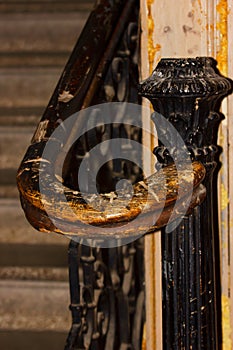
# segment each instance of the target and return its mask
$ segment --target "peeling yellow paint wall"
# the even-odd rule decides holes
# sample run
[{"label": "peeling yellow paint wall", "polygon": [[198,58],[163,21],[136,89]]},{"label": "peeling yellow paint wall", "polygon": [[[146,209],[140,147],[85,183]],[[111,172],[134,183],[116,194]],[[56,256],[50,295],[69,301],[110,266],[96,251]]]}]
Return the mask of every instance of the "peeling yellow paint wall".
[{"label": "peeling yellow paint wall", "polygon": [[226,76],[227,76],[228,71],[227,66],[228,68],[228,25],[227,27],[229,10],[228,7],[228,1],[226,0],[220,0],[218,4],[216,5],[216,9],[219,16],[219,19],[216,24],[216,28],[219,33],[219,47],[218,49],[216,58],[218,63],[218,67],[222,74]]},{"label": "peeling yellow paint wall", "polygon": [[186,1],[180,0],[176,0],[176,2],[171,2],[171,0],[147,0],[148,13],[149,39],[149,43],[150,63],[156,65],[161,57],[195,57],[200,55],[199,49],[200,45],[201,27],[201,19],[200,10],[201,4],[199,0],[190,0]]},{"label": "peeling yellow paint wall", "polygon": [[144,325],[143,331],[142,346],[141,350],[147,350],[146,343],[146,325]]},{"label": "peeling yellow paint wall", "polygon": [[[172,57],[184,57],[211,56],[217,59],[218,68],[223,75],[232,74],[231,78],[233,79],[233,0],[178,0],[174,1],[168,0],[141,0],[144,20],[143,24],[144,38],[148,37],[142,44],[142,50],[144,59],[142,73],[143,79],[149,76],[161,58]],[[233,324],[233,224],[233,204],[231,204],[231,196],[233,199],[233,186],[231,182],[233,167],[233,98],[223,100],[222,111],[225,116],[225,120],[221,122],[218,144],[224,149],[221,156],[222,168],[219,175],[219,207],[220,215],[219,220],[221,232],[220,240],[221,244],[222,300],[223,350],[233,350],[233,334],[232,330]],[[150,256],[151,265],[155,264],[150,273],[154,284],[155,282],[156,266],[156,259]],[[148,242],[148,251],[152,252],[155,242]],[[151,345],[150,350],[160,350],[155,345]],[[153,148],[153,140],[147,140],[151,148]],[[156,299],[151,309],[156,310]],[[150,320],[156,323],[156,314]],[[162,329],[157,328],[154,337]],[[156,288],[152,288],[152,293],[156,294]]]},{"label": "peeling yellow paint wall", "polygon": [[160,44],[154,44],[154,28],[155,28],[153,15],[152,12],[152,6],[154,2],[154,0],[147,0],[147,13],[148,33],[148,52],[149,64],[149,68],[150,74],[151,74],[154,68],[155,61],[155,57],[156,53],[160,51],[161,47]]},{"label": "peeling yellow paint wall", "polygon": [[[145,291],[146,297],[146,324],[144,329],[142,350],[162,350],[162,324],[161,285],[162,281],[161,272],[161,237],[159,231],[154,235],[145,235],[145,273],[146,287]],[[157,57],[159,56],[160,46],[156,42],[154,38],[155,29],[154,14],[154,3],[158,0],[141,0],[141,67],[141,79],[145,79],[151,74],[157,63]],[[150,117],[150,113],[149,112],[142,116],[143,130],[153,130],[153,126]],[[143,142],[144,146],[151,150],[155,147],[153,138],[143,133]],[[149,161],[144,157],[143,162],[143,166],[149,173],[154,167],[154,160]],[[144,99],[143,104],[148,107],[150,106],[149,101]]]},{"label": "peeling yellow paint wall", "polygon": [[[231,327],[233,316],[231,307],[232,303],[231,299],[233,296],[230,286],[230,281],[233,277],[230,274],[230,267],[229,262],[231,253],[229,249],[230,222],[229,201],[229,181],[231,177],[229,166],[229,159],[230,153],[229,144],[231,140],[229,140],[229,127],[228,104],[227,98],[222,102],[222,111],[225,116],[225,120],[221,123],[219,133],[219,144],[223,150],[220,159],[222,166],[219,176],[219,197],[221,241],[221,255],[222,285],[222,336],[223,342],[222,346],[223,350],[232,350],[232,331]],[[217,18],[215,26],[216,46],[216,59],[218,63],[218,68],[224,76],[228,76],[228,16],[230,12],[228,6],[228,0],[219,0],[216,4],[216,18]]]},{"label": "peeling yellow paint wall", "polygon": [[220,206],[221,210],[225,210],[228,206],[229,202],[228,192],[223,183],[221,183],[220,188],[221,193],[221,197]]},{"label": "peeling yellow paint wall", "polygon": [[232,346],[231,333],[232,333],[231,328],[231,323],[230,306],[229,297],[223,294],[222,295],[222,319],[224,327],[223,328],[223,340],[222,349],[225,350],[232,350]]},{"label": "peeling yellow paint wall", "polygon": [[[228,248],[229,254],[228,258],[229,264],[229,288],[228,297],[230,294],[229,305],[231,319],[231,350],[233,349],[233,223],[233,180],[232,176],[233,168],[233,94],[227,98],[228,120],[228,129],[229,159],[228,157],[229,179],[228,188],[227,188],[229,199],[228,209],[229,217],[228,228],[229,232],[228,242],[229,240]],[[228,36],[227,40],[228,44],[228,61],[228,74],[231,79],[233,79],[233,17],[233,0],[228,0],[228,15],[227,28]]]}]

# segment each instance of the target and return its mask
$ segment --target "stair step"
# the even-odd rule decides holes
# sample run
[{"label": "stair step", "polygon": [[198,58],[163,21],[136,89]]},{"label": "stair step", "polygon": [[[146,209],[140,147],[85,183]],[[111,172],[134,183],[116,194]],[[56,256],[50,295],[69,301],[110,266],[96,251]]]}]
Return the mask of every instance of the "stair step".
[{"label": "stair step", "polygon": [[1,66],[5,67],[12,66],[18,67],[26,64],[34,66],[44,66],[48,65],[52,67],[64,65],[71,51],[79,36],[88,16],[89,12],[81,13],[74,12],[72,13],[55,12],[47,13],[27,13],[5,14],[0,14],[0,44]]},{"label": "stair step", "polygon": [[71,320],[71,316],[68,307],[70,302],[69,291],[69,285],[67,282],[39,281],[18,281],[6,280],[4,281],[0,281],[0,329],[5,330],[36,330],[38,331],[43,330],[68,331]]},{"label": "stair step", "polygon": [[36,244],[26,244],[4,243],[0,243],[0,266],[17,266],[21,267],[28,266],[32,267],[36,266],[43,267],[47,266],[50,267],[67,267],[68,262],[67,253],[67,249],[61,245],[56,245]]},{"label": "stair step", "polygon": [[46,102],[46,105],[41,106],[23,107],[2,107],[0,111],[0,127],[3,126],[11,126],[9,127],[18,126],[31,126],[36,127],[36,126],[39,122],[47,104]]},{"label": "stair step", "polygon": [[1,78],[0,83],[0,91],[5,93],[0,95],[0,107],[9,108],[25,108],[39,106],[44,106],[46,107],[59,78],[62,72],[63,71],[55,68],[24,68],[16,69],[12,68],[6,69],[1,68],[0,71]]},{"label": "stair step", "polygon": [[71,11],[82,12],[90,11],[92,8],[95,0],[66,0],[65,2],[62,0],[32,0],[28,1],[24,0],[8,0],[6,1],[1,1],[0,6],[0,13],[31,12],[52,12],[56,11],[69,12]]},{"label": "stair step", "polygon": [[0,169],[0,177],[1,185],[6,186],[10,185],[14,183],[15,185],[16,181],[15,179],[16,175],[15,169],[10,169],[6,168],[8,169]]},{"label": "stair step", "polygon": [[19,197],[19,193],[15,184],[7,185],[1,185],[0,183],[0,200],[3,199],[15,199]]},{"label": "stair step", "polygon": [[43,331],[12,330],[0,330],[0,339],[1,349],[6,350],[26,350],[30,349],[35,350],[64,350],[64,348],[67,336],[67,332]]},{"label": "stair step", "polygon": [[19,192],[17,188],[16,181],[16,177],[17,169],[0,169],[0,200],[3,199],[19,199]]},{"label": "stair step", "polygon": [[[67,249],[68,251],[69,240],[64,236],[53,233],[44,233],[38,232],[28,223],[20,206],[20,202],[15,200],[9,201],[5,199],[0,201],[0,220],[1,224],[0,247],[0,267],[17,267],[21,268],[21,273],[25,267],[33,267],[35,272],[39,275],[43,273],[43,268],[63,268],[67,270],[68,266]],[[33,271],[28,271],[28,273],[32,273]]]},{"label": "stair step", "polygon": [[34,245],[57,245],[55,246],[61,245],[62,250],[66,251],[69,243],[69,239],[65,236],[54,233],[47,233],[39,232],[32,227],[28,222],[21,207],[19,199],[0,199],[0,228],[1,232],[0,237],[0,244],[18,244],[23,246],[27,244]]},{"label": "stair step", "polygon": [[63,268],[49,267],[32,267],[12,266],[8,266],[6,267],[0,267],[0,280],[17,280],[40,281],[63,281],[68,282],[69,280],[68,273],[68,269],[67,267]]},{"label": "stair step", "polygon": [[37,52],[18,52],[17,53],[13,52],[0,53],[0,67],[5,69],[19,67],[17,68],[30,67],[45,67],[58,68],[62,69],[65,65],[68,59],[70,53],[69,51],[61,52]]},{"label": "stair step", "polygon": [[27,127],[19,126],[20,127],[14,126],[11,127],[7,126],[0,126],[0,186],[0,198],[19,198],[19,194],[16,185],[16,177],[17,171],[27,149],[31,142],[32,137],[36,129],[36,126],[25,126]]},{"label": "stair step", "polygon": [[31,140],[36,128],[34,127],[0,127],[0,152],[1,156],[0,161],[0,169],[16,169],[18,168],[23,157],[27,149],[31,142]]}]

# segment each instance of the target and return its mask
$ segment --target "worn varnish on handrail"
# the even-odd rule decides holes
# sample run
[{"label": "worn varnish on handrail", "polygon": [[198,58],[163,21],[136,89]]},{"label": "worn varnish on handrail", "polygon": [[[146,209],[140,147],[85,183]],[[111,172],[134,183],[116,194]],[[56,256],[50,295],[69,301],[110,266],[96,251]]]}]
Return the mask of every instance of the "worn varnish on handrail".
[{"label": "worn varnish on handrail", "polygon": [[[152,227],[148,227],[146,231],[150,232],[165,225],[168,221],[176,201],[178,192],[182,197],[179,205],[181,209],[184,204],[185,198],[190,193],[186,193],[187,182],[193,182],[194,191],[190,205],[190,209],[199,204],[205,196],[205,188],[200,184],[205,175],[205,169],[201,163],[194,162],[192,171],[184,169],[179,177],[176,170],[175,165],[167,166],[145,180],[137,183],[133,186],[134,195],[131,197],[131,192],[126,190],[118,193],[114,192],[100,194],[101,200],[94,194],[85,194],[92,203],[88,205],[83,199],[81,193],[61,186],[55,176],[48,180],[48,187],[53,183],[49,196],[42,201],[38,186],[39,181],[34,179],[39,176],[38,162],[35,158],[35,161],[25,160],[23,164],[19,175],[21,179],[24,178],[24,184],[20,180],[18,184],[21,193],[23,205],[28,208],[28,219],[34,227],[42,231],[54,231],[60,233],[67,233],[72,234],[78,230],[79,235],[90,235],[92,234],[90,225],[99,226],[107,226],[112,228],[112,232],[118,235],[136,235],[140,234],[140,230],[145,232],[145,227],[146,215],[153,215],[164,207],[163,212],[157,221]],[[143,216],[140,220],[140,226],[136,225],[132,231],[124,230],[124,227],[116,228],[121,224],[126,223],[134,219],[143,211]],[[75,221],[74,216],[70,215],[69,210],[66,211],[67,203],[61,202],[56,204],[56,195],[58,191],[63,191],[72,210],[75,214]],[[45,202],[51,206],[52,216],[53,222],[46,214],[44,207]],[[166,199],[163,192],[162,187],[166,178]],[[55,220],[59,220],[59,228],[54,226]],[[64,227],[64,232],[60,231],[62,226]],[[87,224],[83,226],[82,223]]]}]

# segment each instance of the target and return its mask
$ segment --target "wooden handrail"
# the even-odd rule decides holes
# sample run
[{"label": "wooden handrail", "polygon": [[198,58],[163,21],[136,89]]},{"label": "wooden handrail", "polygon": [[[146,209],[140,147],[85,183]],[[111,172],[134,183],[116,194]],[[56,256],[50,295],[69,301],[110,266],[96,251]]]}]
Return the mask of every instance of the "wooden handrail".
[{"label": "wooden handrail", "polygon": [[[85,202],[80,192],[63,186],[55,177],[48,178],[49,171],[47,169],[46,176],[47,186],[50,188],[49,195],[42,198],[39,188],[39,181],[38,177],[42,175],[39,169],[40,161],[35,160],[33,161],[28,160],[24,162],[18,175],[18,185],[21,195],[21,200],[28,219],[35,228],[42,231],[53,231],[66,234],[71,234],[78,231],[80,235],[91,235],[93,228],[91,225],[111,228],[112,232],[122,236],[140,234],[140,232],[145,230],[144,222],[146,219],[147,215],[154,215],[162,211],[161,215],[155,223],[150,227],[146,227],[146,232],[150,232],[167,224],[171,214],[179,192],[181,208],[188,194],[186,190],[191,181],[194,190],[189,208],[192,208],[199,204],[205,198],[205,191],[204,187],[200,185],[204,178],[205,174],[205,168],[200,162],[194,162],[191,168],[181,170],[178,175],[175,165],[170,165],[155,173],[143,181],[136,183],[133,187],[133,195],[127,190],[117,192],[104,193],[97,196],[91,193],[85,195],[89,203]],[[118,230],[119,224],[123,224],[134,220],[143,211],[143,215],[140,221],[140,227],[138,222],[132,227],[130,232],[122,226]],[[57,195],[63,191],[67,201],[60,202],[56,203]],[[45,203],[50,209],[50,215],[48,216],[44,207]],[[54,224],[55,220],[59,220],[59,228]],[[166,183],[166,191],[164,196],[164,183]],[[70,215],[70,208],[72,208],[72,213],[76,215]],[[64,232],[60,229],[64,226]],[[51,182],[53,184],[50,189]]]}]

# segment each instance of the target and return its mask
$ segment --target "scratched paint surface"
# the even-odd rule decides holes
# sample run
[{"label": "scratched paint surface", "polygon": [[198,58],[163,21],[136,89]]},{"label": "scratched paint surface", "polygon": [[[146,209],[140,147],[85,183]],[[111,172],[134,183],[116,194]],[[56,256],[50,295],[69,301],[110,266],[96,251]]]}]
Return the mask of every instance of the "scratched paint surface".
[{"label": "scratched paint surface", "polygon": [[[157,279],[155,268],[155,250],[156,252],[155,240],[159,238],[153,235],[149,235],[145,237],[145,276],[147,288],[146,289],[146,323],[144,327],[142,345],[141,350],[156,350],[156,335],[160,332],[156,325],[157,312],[156,307],[156,277]],[[141,11],[142,19],[141,25],[142,29],[141,46],[142,64],[141,71],[142,79],[147,78],[152,72],[155,67],[155,57],[158,48],[154,44],[154,28],[155,30],[154,17],[152,7],[154,0],[141,0]],[[144,144],[151,149],[153,146],[153,141],[151,135],[149,138],[143,133]],[[143,115],[143,125],[151,128],[150,115]],[[152,161],[146,160],[144,156],[144,165],[148,167],[151,171],[152,165]],[[143,103],[147,106],[149,106],[149,101],[144,100]]]},{"label": "scratched paint surface", "polygon": [[[228,206],[229,202],[228,191],[228,161],[227,157],[228,151],[228,121],[227,116],[220,128],[220,134],[219,143],[223,148],[224,152],[221,157],[223,165],[220,175],[220,198],[222,242],[222,262],[224,258],[228,260],[228,248],[226,240],[228,240]],[[229,12],[227,0],[219,0],[216,6],[216,11],[218,18],[216,25],[216,30],[218,41],[216,57],[218,64],[218,68],[223,75],[227,76],[228,72],[228,18]],[[222,317],[223,339],[223,350],[232,350],[232,340],[231,319],[230,298],[228,294],[224,294],[228,288],[228,277],[226,281],[227,287],[223,286],[222,303]],[[227,260],[222,269],[226,270]],[[223,112],[223,113],[227,113],[227,106]]]},{"label": "scratched paint surface", "polygon": [[153,68],[154,70],[155,57],[156,53],[160,50],[161,46],[158,44],[154,44],[154,28],[155,28],[153,15],[152,10],[152,6],[154,2],[154,0],[147,0],[147,6],[148,16],[147,14],[148,22],[148,49],[149,67],[150,73],[151,75]]},{"label": "scratched paint surface", "polygon": [[[161,57],[193,57],[205,55],[209,55],[215,57],[218,62],[218,68],[223,75],[227,76],[228,68],[228,19],[229,9],[227,0],[190,0],[188,1],[178,0],[174,3],[169,0],[146,0],[148,21],[148,56],[150,71],[156,66]],[[222,123],[220,130],[219,144],[224,148],[224,153],[222,157],[223,169],[221,173],[221,180],[219,189],[220,193],[220,208],[222,212],[221,225],[224,232],[222,250],[224,256],[229,248],[226,243],[228,235],[228,217],[227,212],[229,203],[228,188],[228,161],[227,157],[228,147],[228,121],[226,115],[226,119]],[[230,300],[226,293],[222,295],[223,318],[223,350],[232,350],[230,319],[232,317],[230,313]],[[223,113],[226,114],[227,110],[227,106],[223,107]]]},{"label": "scratched paint surface", "polygon": [[222,313],[223,331],[223,350],[232,350],[231,331],[230,309],[229,297],[225,295],[222,295]]},{"label": "scratched paint surface", "polygon": [[225,210],[228,206],[229,202],[228,192],[227,192],[226,188],[222,182],[220,186],[221,193],[221,197],[220,206],[221,210]]},{"label": "scratched paint surface", "polygon": [[190,1],[177,0],[174,4],[169,0],[147,0],[148,16],[148,48],[150,59],[150,64],[157,64],[161,57],[195,57],[201,55],[200,47],[201,29],[201,5],[200,0],[188,0]]}]

